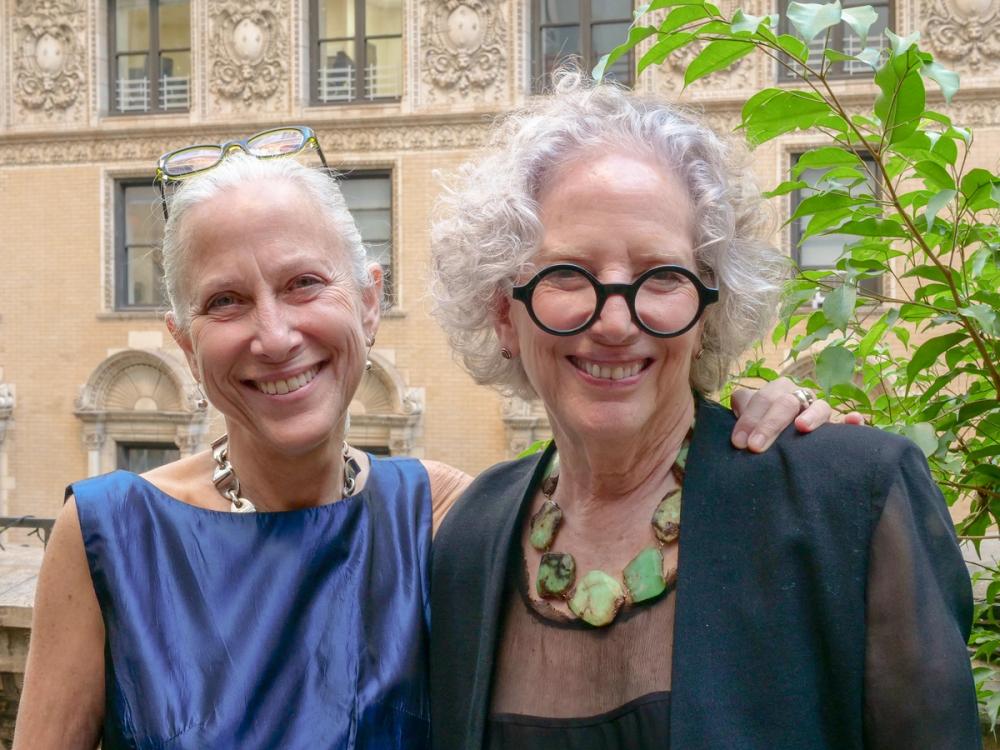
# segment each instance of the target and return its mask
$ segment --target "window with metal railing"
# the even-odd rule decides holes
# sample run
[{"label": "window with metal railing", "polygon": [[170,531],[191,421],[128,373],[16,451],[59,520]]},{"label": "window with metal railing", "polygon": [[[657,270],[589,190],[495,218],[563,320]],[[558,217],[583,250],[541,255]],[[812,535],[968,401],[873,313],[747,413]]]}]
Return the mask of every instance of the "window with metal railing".
[{"label": "window with metal railing", "polygon": [[188,0],[108,0],[108,11],[112,91],[110,109],[117,114],[136,114],[187,110],[190,105],[191,57],[190,42],[190,4]]},{"label": "window with metal railing", "polygon": [[402,93],[402,0],[310,0],[310,26],[311,98],[314,105],[399,99]]},{"label": "window with metal railing", "polygon": [[[548,86],[552,72],[569,61],[578,64],[586,71],[590,71],[602,55],[609,52],[626,38],[633,19],[633,0],[532,0],[534,34],[533,47],[535,90],[542,91]],[[621,58],[605,71],[605,77],[629,85],[633,82],[633,56],[629,54]]]},{"label": "window with metal railing", "polygon": [[[823,52],[826,47],[844,52],[850,55],[857,55],[868,46],[880,51],[888,45],[884,31],[893,25],[891,0],[842,0],[842,7],[848,8],[866,5],[871,5],[878,17],[869,30],[866,40],[860,39],[846,23],[837,24],[829,29],[829,34],[820,34],[809,43],[808,66],[818,70],[823,60]],[[869,66],[860,61],[847,60],[827,63],[827,77],[845,78],[871,71]],[[791,33],[787,17],[788,0],[781,0],[782,14],[780,33]],[[778,65],[780,80],[791,80],[795,78],[794,73],[782,65]]]},{"label": "window with metal railing", "polygon": [[[840,278],[834,270],[838,261],[844,253],[847,245],[858,240],[856,236],[833,232],[812,235],[802,240],[811,217],[807,216],[796,219],[791,224],[792,257],[798,268],[805,271],[830,270],[832,274],[824,281],[832,287],[841,284]],[[811,188],[792,191],[790,209],[793,214],[801,201],[813,193],[812,188],[820,184],[826,177],[830,170],[808,168],[803,170],[797,179],[807,184]],[[880,193],[880,183],[877,177],[874,159],[870,155],[862,158],[866,168],[867,180],[852,185],[847,189],[852,195],[869,194],[878,197]],[[861,291],[876,295],[882,292],[882,277],[863,277],[859,283]],[[818,292],[809,305],[814,308],[821,308],[825,294]],[[792,154],[792,165],[797,162],[799,154]]]}]

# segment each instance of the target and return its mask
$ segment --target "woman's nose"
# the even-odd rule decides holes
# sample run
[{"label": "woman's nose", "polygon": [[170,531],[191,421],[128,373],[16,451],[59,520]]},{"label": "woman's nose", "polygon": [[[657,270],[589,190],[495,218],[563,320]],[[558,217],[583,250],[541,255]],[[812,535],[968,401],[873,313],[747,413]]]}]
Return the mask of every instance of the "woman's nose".
[{"label": "woman's nose", "polygon": [[255,356],[275,362],[283,362],[295,354],[301,346],[303,340],[292,313],[287,307],[274,301],[258,304],[256,312],[256,330],[251,345],[251,353]]},{"label": "woman's nose", "polygon": [[598,318],[591,328],[593,334],[604,339],[618,343],[624,340],[629,340],[638,334],[640,330],[634,323],[628,303],[622,294],[612,294],[607,298]]}]

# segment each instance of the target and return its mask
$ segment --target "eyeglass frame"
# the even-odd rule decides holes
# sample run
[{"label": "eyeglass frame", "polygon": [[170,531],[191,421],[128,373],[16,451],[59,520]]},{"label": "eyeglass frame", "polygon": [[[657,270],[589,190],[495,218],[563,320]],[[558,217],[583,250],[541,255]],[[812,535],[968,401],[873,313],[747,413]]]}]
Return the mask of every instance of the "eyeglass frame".
[{"label": "eyeglass frame", "polygon": [[[633,323],[642,331],[657,338],[670,338],[682,335],[694,327],[703,315],[705,308],[719,300],[719,288],[706,286],[697,275],[683,266],[667,264],[654,267],[641,274],[633,283],[602,283],[587,269],[573,263],[559,263],[544,268],[525,284],[513,286],[511,294],[513,298],[525,305],[529,315],[538,328],[549,334],[557,336],[570,336],[579,334],[591,327],[599,318],[609,297],[619,295],[625,299]],[[690,323],[678,331],[664,333],[652,329],[641,321],[636,310],[636,297],[643,283],[648,279],[665,271],[680,274],[692,282],[699,295],[699,308]],[[532,298],[536,286],[549,274],[564,270],[579,272],[592,286],[596,295],[593,314],[580,326],[566,332],[550,328],[541,322],[535,313]]]},{"label": "eyeglass frame", "polygon": [[[168,212],[165,185],[170,182],[181,182],[216,168],[226,159],[233,150],[240,150],[248,155],[261,159],[285,158],[301,153],[311,146],[315,148],[325,170],[330,171],[318,139],[313,129],[307,126],[298,125],[269,128],[252,134],[242,139],[236,139],[216,144],[193,144],[169,151],[159,157],[154,181],[159,188],[164,216],[164,221],[168,221]],[[250,141],[266,134],[294,129],[304,135],[301,147],[291,152],[266,156],[261,156],[251,153],[249,146]],[[164,167],[166,163],[172,156],[191,149],[220,147],[219,160],[210,166],[180,175],[170,175]]]}]

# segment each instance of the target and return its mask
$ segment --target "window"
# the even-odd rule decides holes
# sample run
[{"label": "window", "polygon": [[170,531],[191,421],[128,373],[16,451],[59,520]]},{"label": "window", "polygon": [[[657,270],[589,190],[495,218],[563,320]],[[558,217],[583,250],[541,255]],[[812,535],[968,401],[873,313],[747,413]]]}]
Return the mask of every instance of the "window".
[{"label": "window", "polygon": [[[533,0],[534,24],[534,74],[539,89],[547,87],[552,72],[566,62],[578,62],[587,71],[591,70],[600,58],[626,39],[633,17],[633,0]],[[621,58],[605,72],[605,76],[628,85],[632,84],[633,58],[631,54]]]},{"label": "window", "polygon": [[140,474],[180,458],[180,451],[174,443],[139,443],[117,442],[117,469]]},{"label": "window", "polygon": [[112,111],[123,114],[187,110],[189,106],[190,78],[190,9],[188,0],[109,0],[109,36],[111,48]]},{"label": "window", "polygon": [[[855,242],[860,238],[856,236],[834,233],[809,236],[804,242],[800,240],[812,216],[798,218],[791,226],[792,255],[795,262],[801,270],[815,270],[834,269],[838,260],[844,252],[846,245]],[[815,187],[828,169],[806,169],[800,174],[799,179]],[[857,185],[849,190],[853,194],[867,193],[878,195],[879,189],[878,183],[869,177],[867,182]],[[863,278],[860,283],[861,290],[874,294],[881,293],[881,277]],[[795,190],[791,197],[791,210],[793,214],[799,203],[813,191]],[[868,165],[870,173],[874,174],[874,161],[869,157],[865,157],[864,161]],[[822,305],[822,296],[818,295],[811,303],[816,309]],[[793,155],[792,160],[794,165],[799,155]]]},{"label": "window", "polygon": [[359,229],[362,239],[370,258],[382,264],[385,276],[384,287],[386,300],[391,304],[394,300],[393,258],[392,249],[392,195],[391,174],[387,172],[359,172],[342,176],[340,185],[347,205]]},{"label": "window", "polygon": [[311,37],[312,99],[315,104],[399,99],[402,89],[402,0],[311,0]]},{"label": "window", "polygon": [[115,309],[154,309],[165,305],[161,248],[164,223],[159,194],[151,179],[141,181],[119,181],[115,188]]},{"label": "window", "polygon": [[[868,46],[881,50],[886,44],[885,30],[892,25],[890,0],[842,0],[842,7],[847,8],[868,5],[872,6],[878,17],[869,30],[867,40],[861,40],[850,27],[842,22],[830,28],[828,43],[825,34],[821,33],[809,43],[808,64],[812,67],[821,64],[825,42],[831,49],[840,50],[847,54],[856,55]],[[871,73],[871,68],[864,63],[853,61],[843,61],[830,64],[828,75],[835,77],[849,77],[856,74]],[[783,1],[782,33],[791,33],[786,14],[788,3]],[[795,77],[784,66],[779,66],[779,78],[789,80]]]}]

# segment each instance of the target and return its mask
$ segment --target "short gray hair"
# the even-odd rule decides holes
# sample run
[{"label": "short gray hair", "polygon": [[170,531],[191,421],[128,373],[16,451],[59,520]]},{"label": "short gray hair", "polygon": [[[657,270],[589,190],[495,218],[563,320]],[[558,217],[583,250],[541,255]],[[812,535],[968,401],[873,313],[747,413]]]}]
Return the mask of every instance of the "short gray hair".
[{"label": "short gray hair", "polygon": [[770,328],[783,286],[790,273],[790,260],[766,242],[773,224],[744,161],[746,150],[734,141],[722,139],[692,115],[668,104],[607,84],[594,85],[573,71],[556,74],[553,94],[533,100],[497,124],[485,156],[462,165],[440,200],[432,229],[432,286],[436,315],[458,357],[477,382],[529,397],[535,394],[518,359],[503,360],[492,320],[501,295],[508,295],[516,278],[538,250],[543,234],[537,199],[552,171],[588,150],[610,146],[641,150],[664,166],[686,186],[693,212],[695,257],[699,273],[720,287],[720,302],[705,309],[701,355],[692,365],[691,383],[699,392],[710,393],[721,387],[738,357]]},{"label": "short gray hair", "polygon": [[190,303],[184,285],[184,270],[190,254],[191,237],[185,226],[185,218],[191,209],[234,187],[252,182],[289,183],[301,189],[313,202],[333,233],[337,235],[351,263],[351,272],[360,288],[367,288],[372,282],[367,254],[359,232],[336,181],[324,171],[307,167],[290,158],[261,159],[238,153],[225,159],[218,167],[183,182],[168,200],[169,217],[165,227],[162,248],[163,254],[164,282],[168,303],[178,325],[183,329],[189,323]]}]

